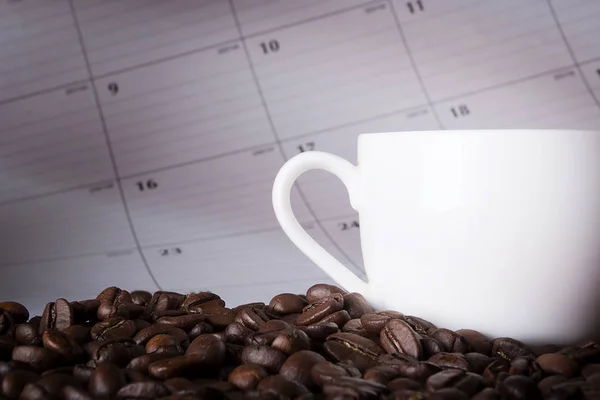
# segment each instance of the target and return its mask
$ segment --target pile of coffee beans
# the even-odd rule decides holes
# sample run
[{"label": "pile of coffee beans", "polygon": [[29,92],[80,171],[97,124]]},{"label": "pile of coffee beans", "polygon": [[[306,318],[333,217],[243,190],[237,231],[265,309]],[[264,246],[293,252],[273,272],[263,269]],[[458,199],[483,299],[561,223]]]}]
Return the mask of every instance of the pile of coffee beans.
[{"label": "pile of coffee beans", "polygon": [[303,295],[283,293],[273,297],[269,304],[253,303],[227,307],[223,299],[211,292],[191,293],[128,291],[115,287],[106,288],[94,299],[71,301],[61,298],[47,304],[42,316],[31,317],[23,304],[7,301],[0,303],[0,399],[46,400],[175,399],[187,400],[254,399],[334,399],[447,400],[538,399],[600,399],[600,345],[592,341],[562,348],[550,345],[533,350],[514,338],[488,338],[476,331],[467,329],[455,331],[437,327],[423,319],[396,311],[375,311],[360,293],[347,293],[335,286],[317,283]]}]

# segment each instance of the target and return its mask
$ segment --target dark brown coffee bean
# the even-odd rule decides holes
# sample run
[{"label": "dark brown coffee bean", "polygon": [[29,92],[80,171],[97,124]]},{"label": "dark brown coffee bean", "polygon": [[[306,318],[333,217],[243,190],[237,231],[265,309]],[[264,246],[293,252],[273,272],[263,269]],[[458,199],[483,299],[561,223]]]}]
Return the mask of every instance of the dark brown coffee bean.
[{"label": "dark brown coffee bean", "polygon": [[518,374],[527,376],[533,379],[537,384],[542,378],[543,374],[542,369],[536,360],[531,358],[525,357],[517,357],[511,361],[511,366],[508,372],[512,375]]},{"label": "dark brown coffee bean", "polygon": [[184,355],[152,362],[147,369],[151,377],[162,380],[168,379],[179,376],[187,376],[191,373],[206,372],[211,371],[211,367],[204,366],[203,361],[200,357]]},{"label": "dark brown coffee bean", "polygon": [[116,365],[107,363],[105,364],[98,365],[91,375],[88,385],[88,390],[95,398],[104,399],[110,399],[114,397],[121,387],[125,386],[126,382],[123,374]]},{"label": "dark brown coffee bean", "polygon": [[314,365],[311,369],[310,375],[312,382],[320,387],[326,383],[336,379],[343,376],[351,376],[348,370],[342,366],[338,365],[328,362],[322,362]]},{"label": "dark brown coffee bean", "polygon": [[430,337],[437,340],[443,347],[445,352],[456,353],[466,353],[470,351],[470,347],[466,339],[460,335],[451,330],[442,328],[438,328],[431,333]]},{"label": "dark brown coffee bean", "polygon": [[443,368],[454,368],[466,371],[471,371],[471,366],[462,353],[450,353],[442,352],[444,353],[439,353],[429,358],[428,362],[435,364]]},{"label": "dark brown coffee bean", "polygon": [[497,390],[493,388],[486,388],[481,391],[472,397],[471,396],[471,400],[501,400],[501,397]]},{"label": "dark brown coffee bean", "polygon": [[323,393],[330,397],[333,396],[337,396],[337,398],[349,398],[356,399],[375,400],[388,393],[389,391],[386,386],[382,385],[359,378],[347,377],[342,377],[338,379],[327,383],[323,387]]},{"label": "dark brown coffee bean", "polygon": [[161,317],[157,319],[157,323],[175,326],[185,331],[187,331],[191,329],[200,322],[204,322],[206,318],[203,314],[188,314],[187,315],[173,316],[167,316]]},{"label": "dark brown coffee bean", "polygon": [[261,380],[268,376],[267,371],[262,367],[258,365],[246,364],[248,365],[239,365],[230,373],[228,377],[228,381],[233,384],[240,389],[246,391],[255,389]]},{"label": "dark brown coffee bean", "polygon": [[588,364],[582,367],[581,372],[581,376],[582,376],[587,379],[590,376],[598,372],[600,372],[600,364],[599,364],[593,363],[595,364]]},{"label": "dark brown coffee bean", "polygon": [[468,329],[462,329],[455,332],[464,338],[469,345],[471,349],[471,351],[484,354],[488,356],[491,356],[492,345],[490,340],[486,336],[479,332],[474,330]]},{"label": "dark brown coffee bean", "polygon": [[501,357],[509,361],[517,357],[528,357],[535,358],[535,354],[524,344],[517,340],[510,338],[502,337],[504,338],[497,338],[492,341],[492,355]]},{"label": "dark brown coffee bean", "polygon": [[81,388],[73,386],[67,385],[62,388],[61,396],[63,400],[93,400],[92,396],[85,390]]},{"label": "dark brown coffee bean", "polygon": [[489,357],[483,354],[479,353],[466,353],[464,356],[467,361],[468,361],[472,371],[479,374],[482,374],[486,367],[494,360]]},{"label": "dark brown coffee bean", "polygon": [[48,393],[47,393],[45,389],[39,385],[35,383],[27,383],[23,388],[19,397],[20,400],[51,400],[54,398]]},{"label": "dark brown coffee bean", "polygon": [[98,299],[89,299],[87,300],[77,301],[73,301],[69,303],[71,307],[73,313],[74,319],[74,324],[85,324],[89,321],[96,320],[97,310],[101,303]]},{"label": "dark brown coffee bean", "polygon": [[116,397],[122,399],[153,399],[169,395],[171,393],[163,383],[152,381],[146,381],[142,382],[131,383],[124,386],[117,392]]},{"label": "dark brown coffee bean", "polygon": [[242,324],[237,322],[233,322],[225,327],[225,332],[227,336],[227,341],[232,343],[243,344],[248,336],[252,335],[253,331]]},{"label": "dark brown coffee bean", "polygon": [[290,380],[278,375],[271,375],[273,376],[268,376],[261,380],[257,386],[257,389],[262,393],[270,393],[287,398],[294,398],[309,392],[308,389],[299,383]]},{"label": "dark brown coffee bean", "polygon": [[141,290],[135,290],[137,291],[132,291],[131,294],[132,302],[140,306],[146,307],[146,306],[150,301],[152,297],[152,295],[150,292]]},{"label": "dark brown coffee bean", "polygon": [[563,375],[569,378],[576,374],[579,368],[577,363],[571,358],[566,355],[558,353],[550,353],[539,356],[536,360],[543,371],[547,374],[556,374]]},{"label": "dark brown coffee bean", "polygon": [[67,335],[63,332],[54,329],[45,331],[42,337],[43,339],[43,346],[48,349],[60,355],[68,362],[72,362],[81,361],[81,359],[84,355],[84,349],[75,342]]},{"label": "dark brown coffee bean", "polygon": [[307,301],[310,303],[315,303],[330,297],[335,294],[339,294],[343,295],[347,292],[338,287],[333,285],[323,284],[315,284],[308,289],[306,295]]},{"label": "dark brown coffee bean", "polygon": [[146,344],[145,348],[147,353],[151,353],[163,351],[174,351],[180,354],[184,352],[179,342],[173,336],[166,334],[159,334],[151,338]]},{"label": "dark brown coffee bean", "polygon": [[335,293],[328,297],[317,302],[313,302],[304,308],[302,313],[296,321],[296,324],[303,326],[310,325],[318,322],[327,316],[343,309],[343,294]]},{"label": "dark brown coffee bean", "polygon": [[357,319],[352,319],[350,320],[345,324],[341,327],[341,331],[344,332],[351,333],[366,337],[370,335],[369,334],[364,328],[360,319],[361,318],[355,318]]},{"label": "dark brown coffee bean", "polygon": [[328,336],[324,346],[324,351],[332,358],[340,362],[351,361],[361,372],[375,365],[378,357],[382,352],[381,347],[373,341],[367,338],[357,335],[349,333],[339,332]]},{"label": "dark brown coffee bean", "polygon": [[430,334],[438,328],[435,325],[428,321],[418,317],[408,315],[404,315],[401,319],[411,326],[414,331],[423,336],[427,336],[432,335]]},{"label": "dark brown coffee bean", "polygon": [[186,378],[180,377],[174,377],[176,378],[171,378],[164,381],[163,383],[169,390],[173,394],[180,392],[187,391],[191,391],[197,388],[198,385],[194,383],[190,380]]},{"label": "dark brown coffee bean", "polygon": [[16,370],[10,372],[6,375],[2,381],[2,394],[8,398],[13,399],[17,399],[23,388],[27,383],[31,383],[36,381],[40,378],[39,374],[32,371],[24,370]]},{"label": "dark brown coffee bean", "polygon": [[391,319],[400,319],[405,316],[401,313],[389,310],[385,311],[374,312],[363,314],[360,318],[362,324],[364,328],[368,333],[373,334],[379,335],[381,331]]},{"label": "dark brown coffee bean", "polygon": [[333,323],[321,324],[316,325],[300,326],[296,328],[305,332],[309,338],[318,341],[323,341],[329,336],[335,333],[339,332],[339,328],[336,324]]},{"label": "dark brown coffee bean", "polygon": [[234,320],[239,323],[254,331],[258,331],[269,319],[269,318],[261,309],[257,308],[248,307],[241,310],[237,315]]},{"label": "dark brown coffee bean", "polygon": [[189,339],[189,340],[193,340],[197,337],[203,334],[212,333],[214,332],[214,328],[209,324],[205,322],[200,322],[190,329],[188,333]]},{"label": "dark brown coffee bean", "polygon": [[78,364],[73,367],[72,372],[73,376],[81,383],[87,386],[87,382],[88,383],[92,373],[93,372],[95,368],[81,364]]},{"label": "dark brown coffee bean", "polygon": [[427,398],[428,394],[421,390],[400,389],[392,392],[386,399],[389,400],[422,400]]},{"label": "dark brown coffee bean", "polygon": [[44,391],[53,397],[59,396],[62,391],[63,387],[67,385],[76,386],[80,386],[79,381],[71,375],[66,373],[56,373],[44,376],[39,380],[35,383],[44,389]]},{"label": "dark brown coffee bean", "polygon": [[15,347],[17,344],[14,338],[10,335],[4,335],[0,337],[0,360],[8,360],[10,359]]},{"label": "dark brown coffee bean", "polygon": [[364,297],[361,293],[352,292],[344,295],[344,309],[347,311],[351,318],[359,318],[364,314],[373,312],[373,309],[368,301]]},{"label": "dark brown coffee bean", "polygon": [[135,322],[131,320],[126,320],[120,316],[116,316],[97,323],[92,327],[90,333],[93,340],[107,340],[127,338],[132,338],[137,330]]},{"label": "dark brown coffee bean", "polygon": [[535,400],[542,399],[542,396],[535,382],[530,378],[520,375],[511,375],[502,381],[498,389],[502,399],[512,400],[521,399]]},{"label": "dark brown coffee bean", "polygon": [[258,329],[257,333],[290,330],[295,329],[292,324],[289,323],[280,319],[272,319],[267,321]]},{"label": "dark brown coffee bean", "polygon": [[39,332],[41,335],[45,330],[54,329],[62,330],[74,324],[74,315],[71,306],[67,300],[62,298],[60,298],[53,302],[47,303],[41,318]]},{"label": "dark brown coffee bean", "polygon": [[71,340],[78,344],[82,345],[90,341],[91,337],[91,328],[87,326],[81,325],[73,325],[62,330]]},{"label": "dark brown coffee bean", "polygon": [[444,347],[437,340],[430,337],[423,337],[421,340],[421,344],[423,348],[423,358],[429,358],[434,355],[445,351]]},{"label": "dark brown coffee bean", "polygon": [[29,312],[25,306],[20,303],[11,301],[4,301],[0,303],[0,308],[11,315],[15,324],[21,324],[27,322],[29,318]]},{"label": "dark brown coffee bean", "polygon": [[12,354],[12,360],[21,362],[28,365],[32,369],[38,371],[42,371],[53,367],[58,360],[57,354],[45,348],[34,346],[23,345],[21,346],[14,347]]},{"label": "dark brown coffee bean", "polygon": [[205,334],[199,336],[190,344],[185,353],[187,356],[191,356],[201,360],[202,366],[209,366],[213,368],[219,368],[223,363],[225,358],[226,348],[225,343],[213,335],[211,334]]},{"label": "dark brown coffee bean", "polygon": [[403,390],[420,391],[422,388],[418,382],[408,378],[401,377],[392,380],[387,383],[387,388],[392,391]]},{"label": "dark brown coffee bean", "polygon": [[286,358],[285,354],[279,350],[273,348],[269,346],[259,345],[249,345],[244,348],[241,355],[241,359],[244,364],[254,364],[259,365],[266,369],[268,372],[275,373],[279,371]]},{"label": "dark brown coffee bean", "polygon": [[325,324],[334,323],[340,328],[346,324],[350,320],[350,316],[346,310],[341,310],[330,314],[319,321],[315,324]]},{"label": "dark brown coffee bean", "polygon": [[272,312],[282,315],[296,313],[301,313],[304,307],[308,304],[307,301],[298,295],[290,293],[282,293],[272,298],[269,304],[268,309]]},{"label": "dark brown coffee bean", "polygon": [[394,368],[383,365],[373,367],[366,370],[362,378],[369,381],[377,383],[383,385],[387,385],[387,383],[393,379],[398,377],[399,375],[398,371]]},{"label": "dark brown coffee bean", "polygon": [[444,388],[453,387],[455,384],[466,376],[466,372],[462,370],[456,369],[448,369],[434,374],[429,377],[426,382],[425,387],[427,391],[432,392]]},{"label": "dark brown coffee bean", "polygon": [[94,360],[97,365],[107,363],[115,364],[119,367],[124,367],[134,358],[145,354],[145,349],[141,346],[136,345],[131,339],[115,339],[112,340],[101,342],[93,351],[91,355],[92,360]]},{"label": "dark brown coffee bean", "polygon": [[445,388],[439,390],[436,392],[430,394],[427,398],[429,400],[468,400],[470,397],[463,392],[455,388]]},{"label": "dark brown coffee bean", "polygon": [[177,357],[181,355],[181,353],[175,349],[171,349],[171,350],[142,355],[134,358],[130,361],[126,368],[146,373],[148,372],[148,367],[153,363],[157,361]]},{"label": "dark brown coffee bean", "polygon": [[250,302],[252,303],[247,303],[241,304],[231,309],[232,312],[237,315],[242,309],[249,307],[253,307],[261,309],[264,309],[268,306],[263,302]]},{"label": "dark brown coffee bean", "polygon": [[140,331],[135,335],[133,339],[136,344],[140,345],[145,346],[148,341],[154,336],[160,334],[168,334],[176,338],[185,349],[189,343],[188,336],[185,331],[181,329],[174,326],[162,324],[154,324]]},{"label": "dark brown coffee bean", "polygon": [[566,382],[568,379],[567,377],[560,375],[552,375],[544,378],[537,383],[538,387],[543,396],[545,397],[549,395],[553,386]]},{"label": "dark brown coffee bean", "polygon": [[39,332],[39,327],[29,323],[23,323],[16,326],[15,333],[15,339],[18,344],[25,345],[39,346],[42,342],[42,338]]},{"label": "dark brown coffee bean", "polygon": [[308,388],[317,386],[312,381],[310,374],[313,366],[319,363],[326,362],[326,359],[321,355],[315,352],[307,350],[302,350],[293,354],[284,362],[279,371],[280,375],[288,379],[292,380],[301,384]]},{"label": "dark brown coffee bean", "polygon": [[580,345],[567,347],[561,350],[560,353],[565,354],[574,359],[576,362],[584,364],[592,362],[600,362],[600,345],[593,341],[589,341],[591,342],[586,342]]},{"label": "dark brown coffee bean", "polygon": [[226,326],[234,322],[236,316],[237,315],[230,310],[225,308],[211,310],[206,315],[206,320],[204,321],[211,325],[216,330],[220,330],[225,329]]},{"label": "dark brown coffee bean", "polygon": [[421,343],[421,336],[410,327],[408,323],[398,319],[391,319],[380,333],[380,341],[383,348],[389,353],[401,353],[406,354],[419,360],[423,355],[423,349]]},{"label": "dark brown coffee bean", "polygon": [[307,334],[303,331],[296,329],[287,332],[281,333],[275,337],[270,346],[288,355],[290,355],[303,350],[309,350],[311,346],[310,340]]},{"label": "dark brown coffee bean", "polygon": [[482,375],[488,382],[492,383],[496,382],[500,373],[507,373],[510,369],[510,362],[503,358],[496,357],[485,369],[482,374]]},{"label": "dark brown coffee bean", "polygon": [[180,307],[183,311],[190,313],[207,313],[207,311],[212,309],[225,307],[225,302],[221,297],[214,293],[208,292],[200,292],[196,293],[192,293],[185,295]]}]

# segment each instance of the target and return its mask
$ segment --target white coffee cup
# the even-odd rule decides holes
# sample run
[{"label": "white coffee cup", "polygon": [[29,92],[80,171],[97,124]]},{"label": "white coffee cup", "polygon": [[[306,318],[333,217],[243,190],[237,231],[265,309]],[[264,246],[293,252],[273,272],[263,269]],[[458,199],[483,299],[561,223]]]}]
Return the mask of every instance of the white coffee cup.
[{"label": "white coffee cup", "polygon": [[[275,214],[283,230],[301,251],[346,290],[361,293],[378,309],[390,309],[427,319],[438,326],[456,330],[464,328],[476,329],[491,337],[509,336],[531,344],[569,344],[597,336],[600,311],[600,131],[552,130],[464,130],[378,133],[358,135],[358,166],[334,155],[317,151],[301,153],[285,163],[274,181],[273,202]],[[358,278],[310,237],[294,217],[290,200],[290,191],[295,180],[303,173],[314,168],[332,172],[346,185],[352,207],[359,213],[361,244],[368,283]]]}]

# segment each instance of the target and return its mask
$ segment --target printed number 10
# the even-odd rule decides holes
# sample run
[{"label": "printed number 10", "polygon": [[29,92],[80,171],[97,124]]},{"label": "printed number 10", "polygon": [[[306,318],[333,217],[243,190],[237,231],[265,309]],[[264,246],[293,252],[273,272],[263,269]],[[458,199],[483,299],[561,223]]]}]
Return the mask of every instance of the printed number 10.
[{"label": "printed number 10", "polygon": [[262,49],[264,54],[272,53],[274,52],[278,52],[280,48],[279,42],[276,40],[269,40],[271,41],[259,43]]}]

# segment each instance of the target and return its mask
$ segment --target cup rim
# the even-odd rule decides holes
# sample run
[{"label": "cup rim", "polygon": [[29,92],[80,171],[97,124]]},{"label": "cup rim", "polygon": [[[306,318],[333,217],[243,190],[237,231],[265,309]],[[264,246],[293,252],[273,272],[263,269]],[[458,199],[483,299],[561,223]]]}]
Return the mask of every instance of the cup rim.
[{"label": "cup rim", "polygon": [[535,129],[527,128],[519,129],[521,128],[505,129],[474,129],[430,129],[414,131],[391,131],[369,132],[364,132],[359,134],[358,137],[377,137],[396,136],[414,134],[434,134],[438,133],[442,134],[461,134],[466,133],[471,134],[478,133],[476,134],[495,133],[513,133],[517,132],[526,133],[537,133],[544,132],[548,133],[567,132],[577,132],[600,133],[600,130],[590,129]]}]

